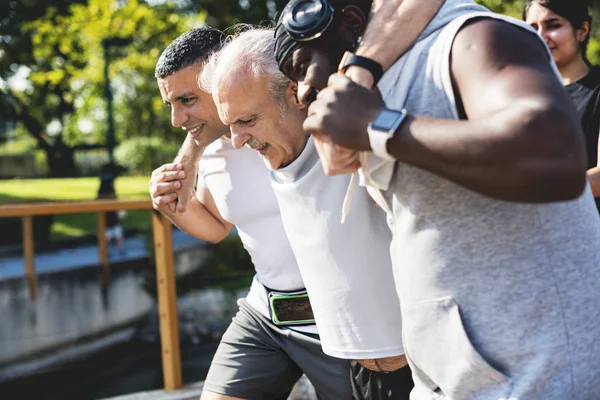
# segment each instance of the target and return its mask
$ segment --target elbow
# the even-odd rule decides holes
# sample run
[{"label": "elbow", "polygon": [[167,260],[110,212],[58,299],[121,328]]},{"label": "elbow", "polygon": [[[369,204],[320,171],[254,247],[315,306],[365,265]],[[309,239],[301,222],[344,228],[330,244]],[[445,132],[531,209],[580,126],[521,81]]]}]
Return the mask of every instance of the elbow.
[{"label": "elbow", "polygon": [[205,241],[211,244],[217,244],[224,240],[227,236],[227,233],[220,233],[220,232],[205,238]]},{"label": "elbow", "polygon": [[585,174],[571,175],[565,176],[557,180],[554,180],[553,184],[556,188],[552,190],[552,195],[548,197],[547,201],[551,202],[554,201],[568,201],[578,199],[583,193],[586,186],[586,178]]},{"label": "elbow", "polygon": [[585,153],[575,146],[571,146],[572,151],[565,150],[560,154],[556,155],[546,163],[540,163],[544,166],[539,170],[540,186],[544,188],[540,201],[545,202],[554,202],[575,200],[583,194],[587,183],[586,170],[586,162]]},{"label": "elbow", "polygon": [[541,162],[537,163],[539,175],[542,179],[547,195],[544,200],[551,202],[556,201],[567,201],[576,199],[582,195],[586,186],[587,156],[584,141],[584,137],[579,119],[574,113],[570,113],[568,108],[551,107],[550,113],[545,116],[542,129],[536,131],[542,133],[538,137],[538,147]]},{"label": "elbow", "polygon": [[215,229],[211,234],[204,238],[205,241],[211,244],[217,244],[223,241],[230,234],[232,227],[229,227],[224,224],[223,223],[219,229]]}]

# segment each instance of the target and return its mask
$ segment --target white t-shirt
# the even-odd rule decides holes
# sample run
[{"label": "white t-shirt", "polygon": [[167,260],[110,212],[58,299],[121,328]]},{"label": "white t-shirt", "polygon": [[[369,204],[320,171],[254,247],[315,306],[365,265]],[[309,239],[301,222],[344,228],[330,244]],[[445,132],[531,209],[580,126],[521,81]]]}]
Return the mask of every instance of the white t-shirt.
[{"label": "white t-shirt", "polygon": [[303,152],[293,163],[272,173],[272,184],[279,203],[284,226],[300,267],[303,279],[310,296],[311,304],[319,329],[323,351],[329,355],[341,358],[369,359],[403,355],[401,317],[399,301],[395,287],[390,256],[391,232],[387,226],[385,213],[377,207],[363,187],[357,188],[354,197],[354,204],[343,225],[340,220],[340,211],[351,178],[349,174],[330,177],[325,175],[311,136]]},{"label": "white t-shirt", "polygon": [[[209,190],[222,217],[227,221],[235,225],[244,247],[248,251],[257,272],[247,298],[248,303],[263,315],[269,318],[269,309],[265,286],[273,290],[292,291],[305,287],[295,258],[284,230],[277,202],[270,183],[269,171],[257,152],[248,148],[234,149],[229,138],[223,137],[207,147],[199,164],[199,175],[198,184]],[[315,325],[294,327],[295,330],[312,333],[317,333]]]}]

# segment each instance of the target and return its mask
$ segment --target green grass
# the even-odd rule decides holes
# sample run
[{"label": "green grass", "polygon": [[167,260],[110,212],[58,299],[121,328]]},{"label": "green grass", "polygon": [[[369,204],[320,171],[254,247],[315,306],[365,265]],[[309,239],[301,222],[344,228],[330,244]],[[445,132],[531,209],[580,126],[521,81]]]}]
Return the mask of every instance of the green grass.
[{"label": "green grass", "polygon": [[[0,204],[13,204],[52,201],[71,201],[92,200],[96,198],[100,180],[96,178],[67,178],[63,179],[0,180]],[[75,237],[96,232],[96,214],[69,214],[55,216],[51,232],[52,238]],[[148,177],[120,177],[115,182],[118,199],[126,200],[133,199],[148,199]],[[149,230],[151,225],[150,216],[150,211],[128,211],[121,224],[125,228],[137,228],[141,230]]]}]

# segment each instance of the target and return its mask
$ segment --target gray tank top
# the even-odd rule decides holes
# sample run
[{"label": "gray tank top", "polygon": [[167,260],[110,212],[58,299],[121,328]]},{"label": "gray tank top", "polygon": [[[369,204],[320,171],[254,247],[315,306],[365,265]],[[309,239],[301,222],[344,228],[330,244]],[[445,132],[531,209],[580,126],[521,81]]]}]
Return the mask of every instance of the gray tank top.
[{"label": "gray tank top", "polygon": [[[499,201],[474,192],[427,171],[398,162],[387,194],[391,200],[394,220],[392,254],[399,295],[401,299],[405,348],[416,378],[415,398],[429,398],[442,393],[447,399],[600,399],[600,289],[600,222],[589,186],[581,197],[573,201],[544,204],[529,204]],[[519,21],[496,15],[468,0],[449,0],[420,38],[434,38],[422,52],[405,107],[409,113],[451,119],[458,119],[450,75],[450,53],[455,35],[468,19],[486,17],[505,20],[535,34],[531,29]]]}]

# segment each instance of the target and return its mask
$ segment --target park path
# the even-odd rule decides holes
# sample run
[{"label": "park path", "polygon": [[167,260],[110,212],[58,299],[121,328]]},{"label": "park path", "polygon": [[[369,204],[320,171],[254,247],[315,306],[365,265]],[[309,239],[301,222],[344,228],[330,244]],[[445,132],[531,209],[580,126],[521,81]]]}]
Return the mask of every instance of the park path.
[{"label": "park path", "polygon": [[[38,274],[43,274],[89,267],[98,265],[98,246],[91,245],[79,245],[75,247],[40,252],[36,252],[35,259],[36,270]],[[125,254],[119,254],[115,244],[109,246],[109,262],[114,263],[137,260],[148,257],[149,253],[147,248],[148,238],[144,235],[124,239]],[[18,256],[0,257],[0,281],[25,276],[25,267],[23,255]],[[206,243],[190,236],[177,229],[173,229],[173,247],[176,252],[190,247]]]}]

